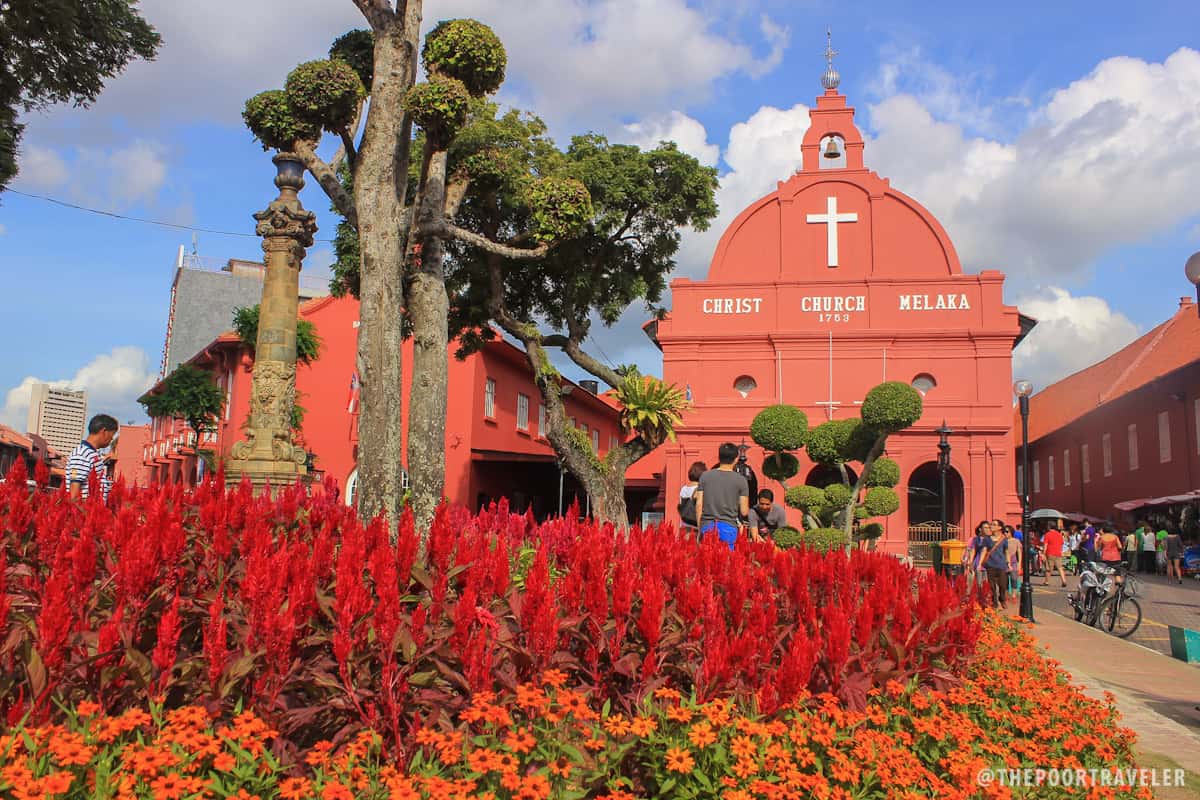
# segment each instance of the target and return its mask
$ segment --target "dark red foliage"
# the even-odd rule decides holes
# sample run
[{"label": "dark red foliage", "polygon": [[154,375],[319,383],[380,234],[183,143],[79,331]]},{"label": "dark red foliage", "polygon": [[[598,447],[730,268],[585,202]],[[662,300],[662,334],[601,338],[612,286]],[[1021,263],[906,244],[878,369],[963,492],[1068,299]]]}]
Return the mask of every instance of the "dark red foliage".
[{"label": "dark red foliage", "polygon": [[84,698],[97,699],[111,712],[144,703],[147,691],[160,691],[170,704],[197,702],[225,712],[240,703],[265,716],[281,733],[281,747],[297,747],[322,738],[342,739],[359,724],[374,724],[401,751],[414,720],[450,720],[476,690],[511,688],[553,667],[626,710],[663,683],[706,697],[736,694],[772,711],[804,691],[833,691],[852,706],[890,679],[945,685],[973,647],[979,630],[975,605],[962,602],[961,588],[935,576],[914,572],[888,556],[863,553],[822,555],[743,543],[734,551],[662,528],[634,529],[625,536],[570,516],[540,525],[500,504],[472,517],[462,508],[440,507],[422,548],[410,514],[403,515],[394,540],[381,522],[364,527],[331,491],[307,496],[300,488],[254,497],[247,482],[229,492],[215,479],[189,493],[176,486],[145,490],[114,488],[109,501],[72,502],[64,493],[29,492],[21,466],[0,488],[0,719],[31,712],[41,720]]}]

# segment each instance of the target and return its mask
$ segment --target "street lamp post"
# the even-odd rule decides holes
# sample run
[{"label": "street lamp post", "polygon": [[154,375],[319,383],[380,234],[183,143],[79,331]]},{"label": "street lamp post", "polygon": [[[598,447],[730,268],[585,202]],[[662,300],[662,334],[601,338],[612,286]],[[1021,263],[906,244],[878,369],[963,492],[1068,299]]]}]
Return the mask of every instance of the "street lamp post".
[{"label": "street lamp post", "polygon": [[941,537],[942,541],[946,541],[948,537],[947,508],[947,472],[950,467],[950,458],[951,446],[947,437],[953,432],[943,419],[942,426],[935,431],[939,434],[938,453],[938,460],[937,464],[940,477],[940,511]]},{"label": "street lamp post", "polygon": [[1197,296],[1197,310],[1200,314],[1200,251],[1191,255],[1185,264],[1185,274],[1187,278],[1192,284],[1196,286]]},{"label": "street lamp post", "polygon": [[1022,481],[1021,492],[1022,514],[1022,579],[1020,595],[1020,615],[1029,622],[1033,622],[1033,593],[1030,581],[1031,537],[1029,526],[1030,503],[1029,486],[1028,422],[1029,412],[1029,398],[1033,391],[1032,382],[1025,380],[1018,380],[1012,389],[1017,396],[1022,423]]}]

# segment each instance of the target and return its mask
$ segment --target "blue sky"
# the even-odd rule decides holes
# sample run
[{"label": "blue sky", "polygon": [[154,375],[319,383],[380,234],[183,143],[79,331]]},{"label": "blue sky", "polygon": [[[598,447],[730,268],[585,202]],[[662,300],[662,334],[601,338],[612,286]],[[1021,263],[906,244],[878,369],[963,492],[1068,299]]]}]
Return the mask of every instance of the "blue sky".
[{"label": "blue sky", "polygon": [[[1007,297],[1044,323],[1017,352],[1018,369],[1042,385],[1097,360],[1164,319],[1191,288],[1182,277],[1183,261],[1200,247],[1200,58],[1195,49],[1200,7],[1183,1],[1131,6],[1113,3],[800,3],[781,0],[426,0],[426,20],[472,15],[494,26],[510,49],[510,71],[500,100],[543,114],[559,139],[590,129],[642,145],[669,137],[722,172],[720,224],[795,169],[809,104],[818,92],[826,25],[833,26],[838,70],[868,141],[866,164],[929,207],[945,224],[968,270],[999,267],[1009,274]],[[292,64],[322,55],[332,37],[361,23],[350,0],[213,0],[204,4],[143,0],[144,13],[164,34],[165,46],[157,62],[133,65],[90,110],[59,108],[30,118],[16,189],[132,216],[245,234],[253,233],[252,214],[273,197],[272,165],[240,124],[241,103],[255,92],[279,86]],[[192,233],[87,214],[9,193],[0,196],[0,278],[7,296],[8,345],[0,357],[0,421],[22,428],[32,379],[74,382],[92,390],[92,409],[137,418],[136,398],[159,369],[174,256]],[[616,328],[594,336],[607,357],[657,371],[656,354],[638,330],[643,312],[634,308]],[[260,256],[255,238],[199,233],[199,254],[216,259]],[[678,272],[702,276],[721,224],[706,235],[686,234]],[[328,238],[336,224],[319,189],[304,194]],[[317,242],[305,268],[318,275],[331,258],[327,245]]]}]

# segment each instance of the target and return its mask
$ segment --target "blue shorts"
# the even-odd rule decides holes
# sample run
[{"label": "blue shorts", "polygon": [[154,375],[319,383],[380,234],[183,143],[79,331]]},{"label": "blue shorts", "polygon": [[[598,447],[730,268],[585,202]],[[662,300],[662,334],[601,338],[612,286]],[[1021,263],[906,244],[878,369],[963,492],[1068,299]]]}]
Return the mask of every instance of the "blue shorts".
[{"label": "blue shorts", "polygon": [[720,540],[728,545],[729,549],[733,550],[737,539],[738,529],[737,527],[729,523],[721,521],[711,521],[704,524],[701,530],[701,538],[715,530]]}]

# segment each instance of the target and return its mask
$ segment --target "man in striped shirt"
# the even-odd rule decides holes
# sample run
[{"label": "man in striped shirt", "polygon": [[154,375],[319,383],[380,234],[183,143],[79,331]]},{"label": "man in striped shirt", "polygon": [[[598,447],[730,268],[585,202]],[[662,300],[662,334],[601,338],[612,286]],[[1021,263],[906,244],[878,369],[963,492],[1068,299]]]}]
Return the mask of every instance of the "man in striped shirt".
[{"label": "man in striped shirt", "polygon": [[67,465],[66,476],[71,498],[87,498],[89,489],[89,478],[94,472],[106,500],[110,485],[106,475],[104,459],[99,450],[110,446],[115,438],[119,427],[117,420],[110,415],[101,414],[93,417],[88,424],[88,435],[70,454]]}]

